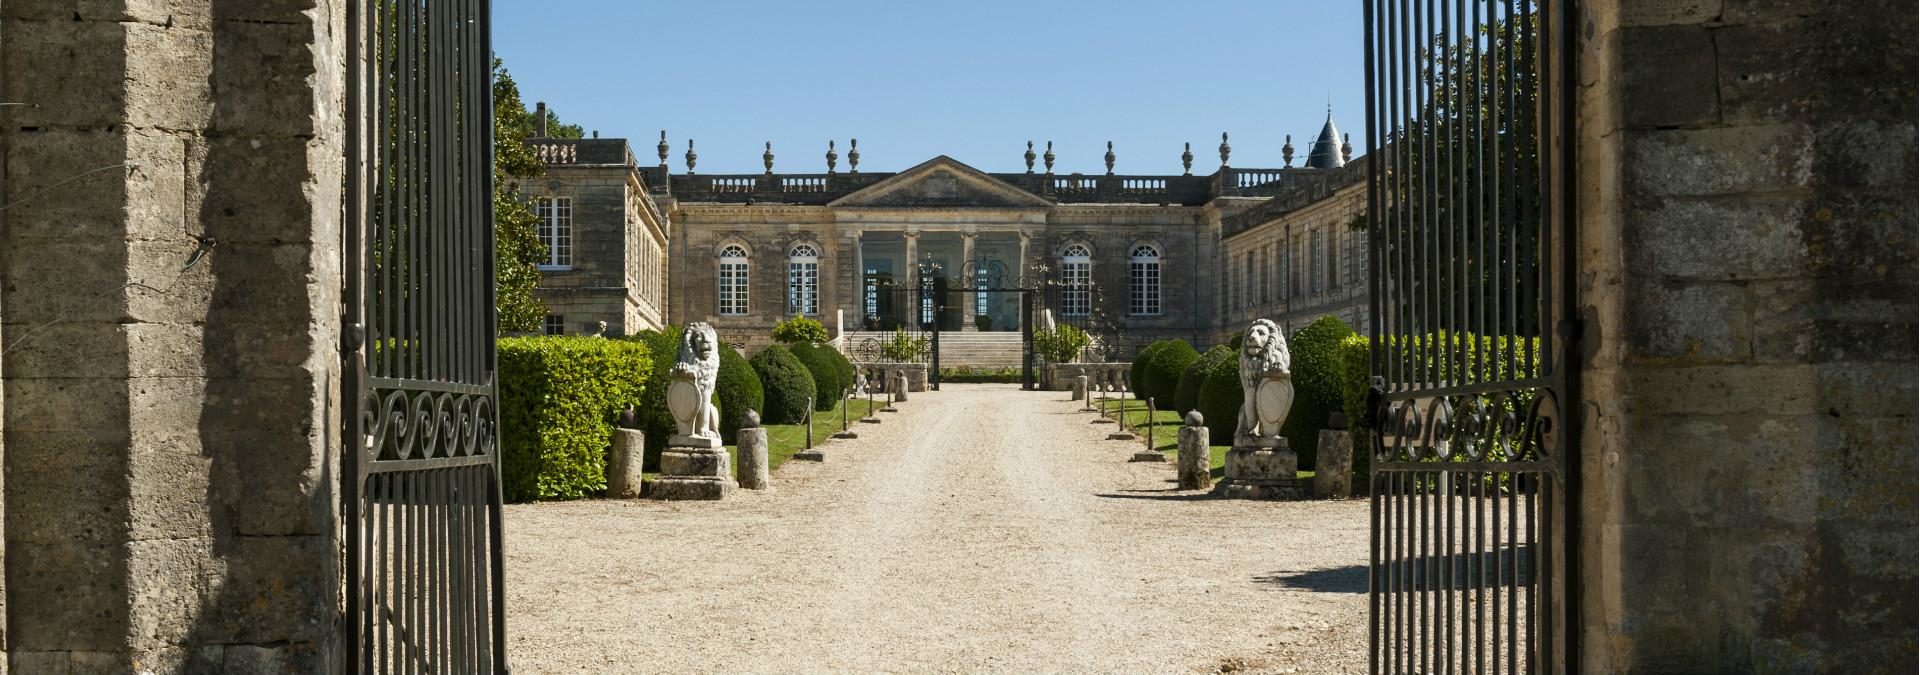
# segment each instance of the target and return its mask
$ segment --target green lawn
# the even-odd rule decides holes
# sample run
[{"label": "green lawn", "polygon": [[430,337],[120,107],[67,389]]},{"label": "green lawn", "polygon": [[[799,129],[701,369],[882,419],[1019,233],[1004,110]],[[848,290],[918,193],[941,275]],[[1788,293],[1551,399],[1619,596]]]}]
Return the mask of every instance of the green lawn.
[{"label": "green lawn", "polygon": [[[806,424],[785,424],[781,425],[766,425],[769,442],[769,471],[776,469],[794,454],[806,448]],[[836,405],[832,411],[819,411],[814,413],[814,441],[816,446],[829,442],[832,434],[841,430],[841,417],[840,406]],[[869,404],[865,398],[851,400],[848,411],[847,426],[857,432],[862,425],[857,421],[866,414]],[[737,445],[726,445],[733,466],[738,467]],[[643,475],[644,480],[650,482],[658,477],[658,472],[650,472]],[[871,405],[875,409],[886,406],[884,402],[876,398]]]},{"label": "green lawn", "polygon": [[[1146,400],[1110,398],[1106,402],[1109,418],[1124,414],[1130,429],[1138,436],[1143,444],[1148,442],[1151,429],[1153,448],[1170,455],[1178,451],[1178,431],[1183,423],[1181,414],[1171,410],[1154,410],[1150,417]],[[1224,459],[1231,446],[1211,445],[1210,450],[1210,464],[1212,477],[1216,480],[1224,478]],[[1298,471],[1298,478],[1311,479],[1314,471]],[[1095,410],[1099,409],[1100,403],[1097,397],[1092,404]]]}]

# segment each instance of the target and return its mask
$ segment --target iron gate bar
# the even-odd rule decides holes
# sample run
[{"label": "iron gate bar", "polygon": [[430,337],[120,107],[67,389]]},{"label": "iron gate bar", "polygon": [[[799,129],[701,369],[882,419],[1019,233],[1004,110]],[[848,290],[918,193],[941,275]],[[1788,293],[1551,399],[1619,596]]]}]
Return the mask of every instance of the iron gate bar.
[{"label": "iron gate bar", "polygon": [[484,0],[356,0],[348,4],[348,180],[344,271],[343,401],[347,404],[342,493],[347,544],[346,642],[348,672],[505,672],[499,468],[496,441],[492,212],[490,5]]},{"label": "iron gate bar", "polygon": [[1380,159],[1369,164],[1369,289],[1374,385],[1367,414],[1374,421],[1370,560],[1370,667],[1373,672],[1562,672],[1572,668],[1578,599],[1570,580],[1577,579],[1577,476],[1572,451],[1577,445],[1577,371],[1568,355],[1578,334],[1573,271],[1572,128],[1572,0],[1367,0],[1364,17],[1368,146]]}]

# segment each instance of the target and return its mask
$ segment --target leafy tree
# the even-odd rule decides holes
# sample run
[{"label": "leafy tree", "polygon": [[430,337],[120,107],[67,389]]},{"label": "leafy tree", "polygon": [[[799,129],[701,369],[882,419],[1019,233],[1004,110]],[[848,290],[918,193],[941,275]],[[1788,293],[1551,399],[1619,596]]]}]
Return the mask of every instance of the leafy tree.
[{"label": "leafy tree", "polygon": [[547,137],[559,139],[579,139],[584,138],[585,131],[581,125],[564,123],[560,119],[552,105],[546,108],[548,125]]},{"label": "leafy tree", "polygon": [[536,232],[537,218],[527,199],[520,194],[519,180],[543,176],[545,166],[524,142],[534,129],[532,114],[526,110],[515,81],[497,56],[494,60],[493,100],[494,106],[494,209],[496,276],[496,307],[499,331],[511,333],[528,333],[538,330],[547,312],[546,307],[533,293],[540,280],[538,265],[545,257],[546,251]]}]

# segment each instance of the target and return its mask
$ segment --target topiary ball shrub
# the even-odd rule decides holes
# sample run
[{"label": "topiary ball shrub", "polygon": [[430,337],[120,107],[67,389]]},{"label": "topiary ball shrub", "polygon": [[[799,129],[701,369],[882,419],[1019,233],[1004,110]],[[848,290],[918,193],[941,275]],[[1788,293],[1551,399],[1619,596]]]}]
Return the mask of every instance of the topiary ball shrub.
[{"label": "topiary ball shrub", "polygon": [[1158,351],[1165,348],[1171,341],[1166,339],[1151,343],[1139,351],[1129,367],[1128,382],[1133,383],[1133,387],[1136,397],[1145,398],[1144,388],[1138,385],[1145,381],[1147,365]]},{"label": "topiary ball shrub", "polygon": [[833,357],[836,367],[840,374],[842,389],[852,389],[857,382],[857,370],[847,357],[837,349],[828,348],[827,352]]},{"label": "topiary ball shrub", "polygon": [[763,387],[765,410],[761,411],[762,424],[796,424],[804,421],[808,412],[809,399],[816,394],[816,386],[810,371],[785,346],[773,345],[764,349],[749,360]]},{"label": "topiary ball shrub", "polygon": [[723,343],[720,347],[721,362],[716,381],[715,398],[721,413],[721,432],[724,443],[735,444],[737,432],[745,423],[745,416],[748,410],[759,411],[764,407],[764,394],[762,385],[755,370],[738,351]]},{"label": "topiary ball shrub", "polygon": [[1288,340],[1294,396],[1293,404],[1281,431],[1298,457],[1301,470],[1310,470],[1316,466],[1316,454],[1319,432],[1325,428],[1330,414],[1343,410],[1346,384],[1340,346],[1342,342],[1356,333],[1345,322],[1334,316],[1323,316],[1297,332]]},{"label": "topiary ball shrub", "polygon": [[1236,351],[1230,348],[1226,355],[1210,364],[1200,387],[1196,406],[1202,413],[1209,429],[1210,445],[1232,445],[1243,400],[1243,392],[1239,377],[1239,359]]},{"label": "topiary ball shrub", "polygon": [[791,345],[788,350],[812,375],[814,386],[814,411],[829,411],[833,409],[841,394],[844,383],[835,350],[816,343],[805,342]]},{"label": "topiary ball shrub", "polygon": [[640,403],[653,363],[648,346],[639,342],[580,337],[503,338],[498,342],[501,467],[504,499],[515,502],[586,497],[606,489],[606,451],[610,446],[618,414]]},{"label": "topiary ball shrub", "polygon": [[824,327],[819,321],[803,316],[795,316],[781,322],[772,330],[771,335],[776,341],[785,344],[820,343],[828,341],[828,333]]},{"label": "topiary ball shrub", "polygon": [[1216,345],[1200,356],[1182,372],[1174,399],[1174,410],[1183,416],[1190,411],[1197,410],[1200,392],[1210,368],[1221,359],[1232,359],[1235,355],[1233,348],[1224,345]]},{"label": "topiary ball shrub", "polygon": [[1133,380],[1137,398],[1156,398],[1156,406],[1162,406],[1176,402],[1180,379],[1185,370],[1200,358],[1200,353],[1184,340],[1168,340],[1161,349],[1155,351],[1147,360],[1142,380]]}]

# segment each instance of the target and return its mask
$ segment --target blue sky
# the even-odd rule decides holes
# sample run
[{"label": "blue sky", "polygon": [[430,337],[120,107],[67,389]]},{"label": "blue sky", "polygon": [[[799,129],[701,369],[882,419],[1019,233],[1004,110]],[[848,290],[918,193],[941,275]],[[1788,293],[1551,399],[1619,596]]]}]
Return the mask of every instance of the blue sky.
[{"label": "blue sky", "polygon": [[896,171],[943,153],[987,171],[1022,171],[1025,142],[1054,140],[1058,173],[1102,173],[1106,141],[1114,141],[1118,173],[1179,173],[1182,142],[1193,142],[1196,174],[1216,168],[1220,131],[1231,131],[1235,167],[1280,166],[1283,135],[1292,133],[1298,166],[1324,119],[1331,96],[1336,123],[1364,155],[1361,3],[1345,0],[1122,1],[968,0],[938,2],[858,0],[773,1],[495,0],[494,44],[529,101],[547,100],[567,122],[633,141],[643,162],[652,163],[660,129],[667,130],[676,174],[689,136],[696,141],[700,173],[759,173],[763,141],[773,141],[777,172],[823,172],[827,140],[836,139],[844,172],[847,139],[858,137],[865,171]]}]

